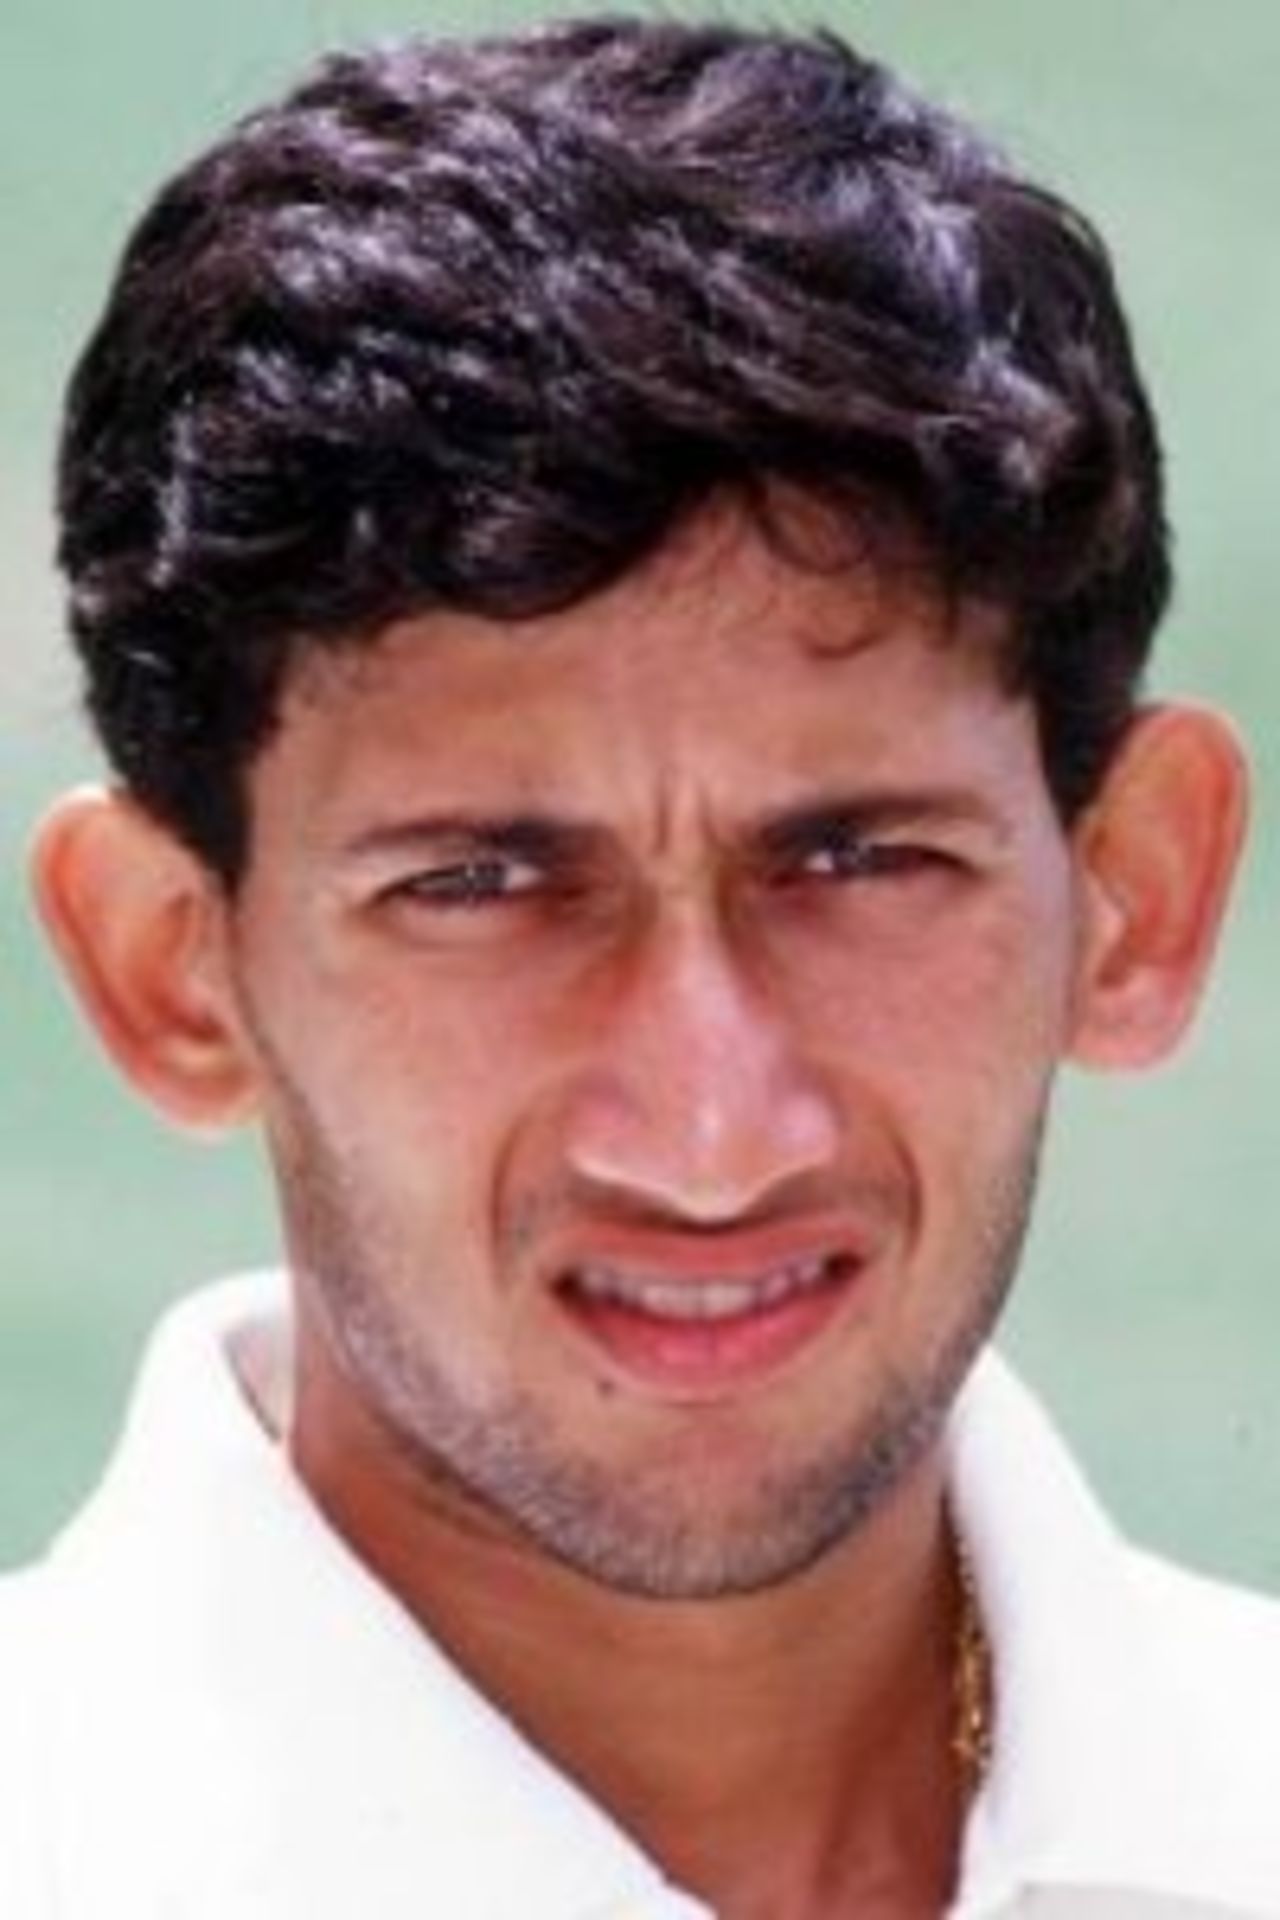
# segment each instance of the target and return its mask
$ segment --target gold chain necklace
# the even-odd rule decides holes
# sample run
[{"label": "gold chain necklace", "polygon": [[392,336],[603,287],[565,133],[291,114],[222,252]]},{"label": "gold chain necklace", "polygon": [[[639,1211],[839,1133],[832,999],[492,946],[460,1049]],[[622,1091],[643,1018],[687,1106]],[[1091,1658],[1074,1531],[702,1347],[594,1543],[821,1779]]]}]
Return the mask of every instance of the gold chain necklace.
[{"label": "gold chain necklace", "polygon": [[993,1689],[991,1656],[970,1561],[962,1542],[955,1534],[955,1552],[959,1586],[959,1602],[953,1650],[953,1719],[952,1751],[959,1769],[965,1802],[970,1803],[985,1780],[991,1762],[993,1742]]}]

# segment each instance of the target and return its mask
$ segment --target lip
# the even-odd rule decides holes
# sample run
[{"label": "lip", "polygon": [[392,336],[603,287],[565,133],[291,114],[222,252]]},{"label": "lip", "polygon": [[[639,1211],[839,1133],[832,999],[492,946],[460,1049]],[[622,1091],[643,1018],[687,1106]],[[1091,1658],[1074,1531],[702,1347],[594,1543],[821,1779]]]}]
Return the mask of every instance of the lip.
[{"label": "lip", "polygon": [[[800,1361],[865,1289],[872,1250],[867,1237],[844,1224],[813,1222],[802,1228],[778,1227],[721,1235],[617,1231],[589,1235],[555,1265],[553,1301],[574,1336],[625,1383],[679,1399],[709,1399],[761,1382]],[[651,1311],[634,1300],[590,1297],[575,1278],[583,1273],[614,1273],[645,1284],[658,1295],[687,1294],[678,1312]],[[781,1297],[745,1303],[741,1311],[700,1313],[698,1298],[723,1301],[724,1288],[766,1290],[771,1276],[820,1267],[820,1278],[788,1289]]]}]

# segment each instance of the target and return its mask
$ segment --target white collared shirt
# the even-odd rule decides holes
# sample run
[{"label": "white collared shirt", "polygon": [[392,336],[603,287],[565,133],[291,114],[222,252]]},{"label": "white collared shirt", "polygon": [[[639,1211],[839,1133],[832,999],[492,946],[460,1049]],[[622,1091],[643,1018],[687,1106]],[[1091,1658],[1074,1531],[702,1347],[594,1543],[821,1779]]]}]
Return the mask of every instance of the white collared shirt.
[{"label": "white collared shirt", "polygon": [[[226,1284],[181,1305],[155,1336],[118,1453],[100,1490],[42,1566],[0,1584],[0,1915],[5,1920],[712,1920],[704,1906],[673,1887],[623,1832],[471,1686],[330,1529],[245,1402],[225,1353],[230,1330],[271,1307],[279,1287],[262,1277]],[[952,1920],[1187,1920],[1280,1914],[1280,1606],[1184,1575],[1126,1549],[1097,1509],[1044,1416],[998,1361],[988,1356],[966,1388],[950,1430],[952,1500],[972,1558],[996,1667],[996,1760],[971,1815]]]}]

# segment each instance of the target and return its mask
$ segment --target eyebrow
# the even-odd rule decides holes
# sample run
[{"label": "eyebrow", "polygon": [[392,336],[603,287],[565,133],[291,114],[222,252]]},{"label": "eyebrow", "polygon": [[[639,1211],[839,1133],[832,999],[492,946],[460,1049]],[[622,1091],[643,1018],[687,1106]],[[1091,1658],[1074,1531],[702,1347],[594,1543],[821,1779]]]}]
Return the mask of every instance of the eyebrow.
[{"label": "eyebrow", "polygon": [[1004,842],[1011,830],[999,813],[979,796],[962,789],[942,788],[824,796],[765,817],[756,829],[761,845],[770,856],[781,857],[842,836],[865,839],[885,832],[913,829],[981,830]]},{"label": "eyebrow", "polygon": [[[746,822],[742,838],[755,842],[768,857],[781,857],[842,835],[855,838],[914,827],[976,829],[1006,840],[1010,826],[988,802],[963,788],[940,788],[820,794]],[[402,856],[450,844],[549,865],[584,859],[605,849],[618,838],[611,827],[571,816],[535,811],[493,814],[450,809],[377,825],[360,832],[338,849],[343,862]]]},{"label": "eyebrow", "polygon": [[548,862],[586,852],[606,837],[601,829],[570,818],[535,812],[493,815],[459,810],[448,810],[370,827],[342,844],[339,851],[341,859],[359,861],[371,858],[410,854],[414,851],[449,843],[482,847],[491,852],[534,861]]}]

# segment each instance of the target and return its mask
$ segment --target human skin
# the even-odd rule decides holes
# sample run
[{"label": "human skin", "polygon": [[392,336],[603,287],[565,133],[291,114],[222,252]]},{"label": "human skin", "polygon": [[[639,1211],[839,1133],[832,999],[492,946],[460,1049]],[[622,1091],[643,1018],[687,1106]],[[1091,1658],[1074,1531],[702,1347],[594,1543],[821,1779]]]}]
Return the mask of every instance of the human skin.
[{"label": "human skin", "polygon": [[[593,601],[518,627],[437,612],[299,671],[251,777],[252,861],[233,895],[135,815],[83,812],[45,844],[45,907],[118,1055],[171,1110],[205,1120],[256,1107],[277,1168],[297,1309],[288,1401],[256,1394],[316,1497],[355,1548],[515,1717],[723,1916],[936,1913],[947,1897],[963,1810],[947,1739],[955,1592],[938,1452],[939,1425],[1015,1267],[1049,1090],[1064,1056],[1141,1065],[1173,1044],[1202,974],[1239,825],[1238,767],[1210,721],[1152,714],[1134,730],[1099,806],[1068,831],[1051,802],[1030,704],[1005,692],[992,665],[997,616],[931,595],[919,571],[795,567],[728,510],[707,513],[654,561]],[[74,928],[106,913],[124,837],[181,936],[152,937],[150,972],[201,1009],[203,1053],[132,1046]],[[585,1269],[651,1285],[647,1302],[592,1304],[576,1284]],[[766,1307],[758,1289],[808,1264],[821,1283]],[[664,1288],[711,1302],[714,1321],[653,1309]],[[493,823],[533,817],[541,830],[497,840]]]}]

